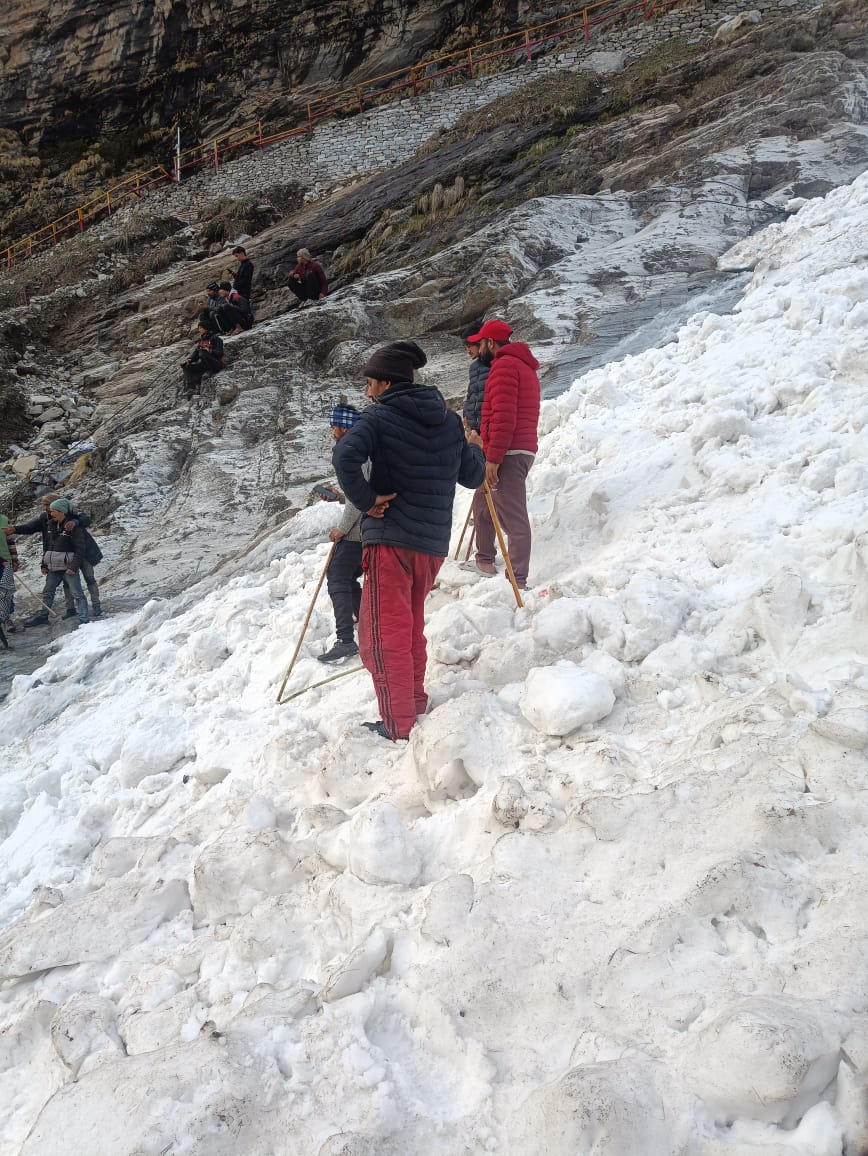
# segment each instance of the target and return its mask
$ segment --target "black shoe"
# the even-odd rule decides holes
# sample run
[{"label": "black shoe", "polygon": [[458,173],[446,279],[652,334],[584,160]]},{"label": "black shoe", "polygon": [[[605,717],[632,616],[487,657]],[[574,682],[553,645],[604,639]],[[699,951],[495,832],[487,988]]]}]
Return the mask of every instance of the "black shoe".
[{"label": "black shoe", "polygon": [[68,608],[62,617],[65,619],[77,618],[79,613],[73,608]]},{"label": "black shoe", "polygon": [[362,726],[377,735],[389,741],[394,741],[388,731],[385,724],[381,719],[374,721],[369,721],[361,723]]},{"label": "black shoe", "polygon": [[47,624],[48,620],[48,614],[43,612],[34,614],[23,623],[27,627],[33,627]]},{"label": "black shoe", "polygon": [[96,619],[102,617],[103,613],[101,606],[93,609],[91,614],[91,618]]},{"label": "black shoe", "polygon": [[338,640],[330,650],[323,654],[318,656],[319,662],[328,663],[336,662],[348,657],[354,656],[358,654],[358,647],[354,640],[344,641]]}]

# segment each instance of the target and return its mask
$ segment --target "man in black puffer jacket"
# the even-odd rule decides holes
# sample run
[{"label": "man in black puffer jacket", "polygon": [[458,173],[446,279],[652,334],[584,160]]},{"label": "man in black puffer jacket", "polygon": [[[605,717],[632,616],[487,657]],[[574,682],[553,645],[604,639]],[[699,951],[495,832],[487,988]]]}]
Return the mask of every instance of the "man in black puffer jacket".
[{"label": "man in black puffer jacket", "polygon": [[[474,489],[483,482],[485,468],[481,450],[465,441],[461,419],[449,409],[437,388],[413,384],[413,370],[426,364],[426,355],[414,341],[399,341],[378,350],[364,367],[369,399],[379,403],[364,410],[349,432],[335,446],[332,463],[349,502],[366,512],[360,524],[365,578],[359,621],[359,654],[372,676],[382,717],[379,722],[364,725],[389,739],[407,738],[417,716],[428,708],[424,685],[427,656],[424,629],[424,603],[449,548],[455,483]],[[362,466],[371,462],[370,481],[365,479]]]},{"label": "man in black puffer jacket", "polygon": [[463,414],[465,427],[479,433],[481,429],[481,418],[485,386],[491,366],[479,359],[479,344],[466,340],[466,350],[471,362],[469,368],[469,384],[463,408]]}]

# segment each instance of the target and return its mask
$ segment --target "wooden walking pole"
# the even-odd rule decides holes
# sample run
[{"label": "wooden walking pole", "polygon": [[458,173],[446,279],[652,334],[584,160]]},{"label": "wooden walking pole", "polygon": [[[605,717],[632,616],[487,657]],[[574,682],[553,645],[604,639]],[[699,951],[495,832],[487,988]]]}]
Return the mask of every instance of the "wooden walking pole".
[{"label": "wooden walking pole", "polygon": [[500,549],[504,559],[509,580],[512,586],[518,607],[522,609],[523,603],[506,546],[501,527],[495,508],[491,491],[487,479],[483,484],[486,499],[490,515],[494,526]]},{"label": "wooden walking pole", "polygon": [[458,560],[461,550],[465,535],[469,527],[472,515],[472,503],[468,509],[467,516],[460,536],[454,557],[454,560]]},{"label": "wooden walking pole", "polygon": [[15,576],[15,582],[18,582],[32,595],[47,612],[50,615],[56,618],[59,617],[58,613],[49,607],[47,605],[32,589],[16,571]]},{"label": "wooden walking pole", "polygon": [[464,562],[468,562],[474,546],[475,540],[475,525],[471,530],[471,532],[468,540],[468,544],[464,559]]},{"label": "wooden walking pole", "polygon": [[317,599],[336,548],[336,542],[332,544],[311,601],[307,614],[305,618],[300,636],[291,660],[278,692],[276,703],[280,704],[284,689],[300,651],[307,628]]}]

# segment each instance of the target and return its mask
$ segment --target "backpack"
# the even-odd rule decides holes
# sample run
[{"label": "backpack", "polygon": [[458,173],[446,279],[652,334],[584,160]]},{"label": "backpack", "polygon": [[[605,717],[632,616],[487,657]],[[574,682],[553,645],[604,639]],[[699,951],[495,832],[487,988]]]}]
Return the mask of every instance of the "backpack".
[{"label": "backpack", "polygon": [[249,300],[233,289],[230,294],[228,300],[242,314],[244,323],[246,328],[250,328],[254,321],[254,317]]},{"label": "backpack", "polygon": [[99,563],[104,558],[100,548],[95,540],[87,530],[83,530],[84,535],[86,542],[85,555],[85,559],[89,564],[93,566]]}]

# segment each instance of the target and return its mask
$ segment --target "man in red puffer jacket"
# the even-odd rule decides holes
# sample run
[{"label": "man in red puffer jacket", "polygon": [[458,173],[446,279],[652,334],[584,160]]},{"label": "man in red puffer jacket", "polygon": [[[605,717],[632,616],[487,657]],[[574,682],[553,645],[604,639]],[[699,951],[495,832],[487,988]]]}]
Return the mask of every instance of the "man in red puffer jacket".
[{"label": "man in red puffer jacket", "polygon": [[[486,463],[486,479],[491,489],[495,509],[507,538],[507,546],[517,584],[526,589],[531,551],[531,534],[526,501],[526,479],[538,448],[537,432],[540,406],[539,364],[527,345],[520,342],[511,343],[512,328],[502,320],[492,319],[467,341],[479,344],[479,361],[491,366],[485,387],[480,434]],[[479,488],[473,498],[473,515],[476,532],[476,566],[484,574],[495,574],[495,533],[483,488]]]}]

